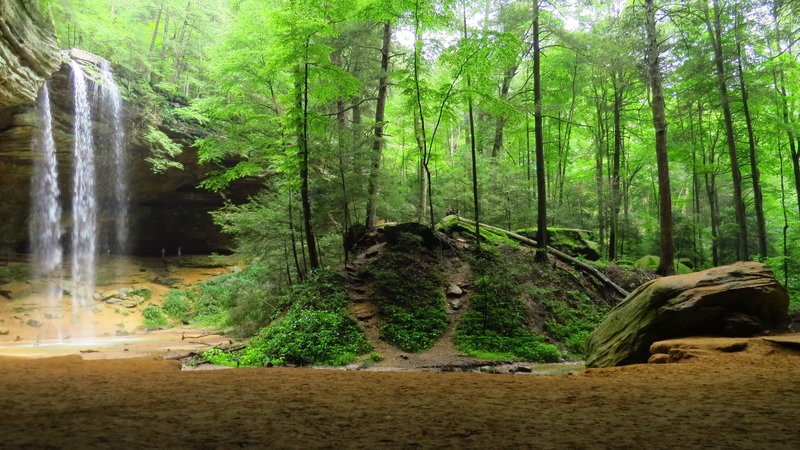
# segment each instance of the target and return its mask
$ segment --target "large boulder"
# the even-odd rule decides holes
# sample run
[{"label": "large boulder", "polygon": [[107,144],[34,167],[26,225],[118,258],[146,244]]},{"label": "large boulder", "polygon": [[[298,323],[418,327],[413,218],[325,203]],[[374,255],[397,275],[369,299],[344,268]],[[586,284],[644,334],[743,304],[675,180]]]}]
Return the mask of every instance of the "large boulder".
[{"label": "large boulder", "polygon": [[768,330],[783,328],[788,324],[788,295],[765,264],[753,262],[741,262],[694,273],[661,278],[645,283],[618,305],[587,339],[587,367],[604,367],[647,362],[650,345],[656,341],[693,335],[747,336]]}]

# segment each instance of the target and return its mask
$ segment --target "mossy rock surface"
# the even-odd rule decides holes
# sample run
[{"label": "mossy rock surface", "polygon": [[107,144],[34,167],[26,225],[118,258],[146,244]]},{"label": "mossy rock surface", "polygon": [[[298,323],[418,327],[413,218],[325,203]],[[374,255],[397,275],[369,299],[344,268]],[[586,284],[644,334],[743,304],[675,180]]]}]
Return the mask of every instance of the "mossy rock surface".
[{"label": "mossy rock surface", "polygon": [[[592,233],[587,230],[566,228],[548,227],[547,231],[548,237],[548,245],[570,255],[577,256],[581,256],[589,260],[595,261],[601,258],[599,246],[593,239]],[[537,228],[524,228],[516,231],[516,233],[531,239],[535,240],[537,236]]]},{"label": "mossy rock surface", "polygon": [[651,344],[657,341],[694,335],[745,336],[772,329],[783,329],[788,323],[788,295],[765,264],[753,262],[742,262],[698,272],[656,279],[641,286],[612,311],[608,316],[587,338],[587,367],[604,367],[647,362]]}]

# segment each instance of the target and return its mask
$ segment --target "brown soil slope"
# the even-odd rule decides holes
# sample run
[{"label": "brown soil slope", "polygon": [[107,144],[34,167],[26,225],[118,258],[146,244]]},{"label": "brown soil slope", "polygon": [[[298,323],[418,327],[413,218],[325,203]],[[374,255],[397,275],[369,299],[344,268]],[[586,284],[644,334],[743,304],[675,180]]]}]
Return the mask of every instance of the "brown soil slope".
[{"label": "brown soil slope", "polygon": [[570,376],[540,376],[402,372],[392,373],[295,369],[251,369],[181,372],[178,362],[143,359],[83,361],[76,356],[42,360],[0,359],[0,436],[4,447],[225,448],[244,446],[271,447],[372,447],[380,446],[588,448],[796,448],[800,442],[800,384],[800,353],[763,340],[750,340],[746,350],[733,353],[699,351],[694,358],[667,365],[639,365],[590,371]]}]

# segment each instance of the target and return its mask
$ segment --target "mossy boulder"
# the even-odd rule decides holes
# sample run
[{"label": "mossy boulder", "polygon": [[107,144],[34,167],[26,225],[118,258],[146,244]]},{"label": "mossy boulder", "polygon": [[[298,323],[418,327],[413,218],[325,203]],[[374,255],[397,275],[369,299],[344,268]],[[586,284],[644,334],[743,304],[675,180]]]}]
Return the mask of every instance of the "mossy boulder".
[{"label": "mossy boulder", "polygon": [[651,344],[657,341],[694,335],[746,336],[773,329],[784,329],[788,323],[788,294],[765,264],[753,262],[740,262],[735,264],[714,268],[699,272],[656,279],[641,286],[612,311],[608,316],[587,338],[587,367],[605,367],[647,362]]},{"label": "mossy boulder", "polygon": [[[593,237],[591,232],[587,230],[566,228],[548,227],[547,231],[548,239],[548,245],[570,255],[577,256],[581,256],[589,260],[595,261],[601,258],[599,245],[593,241]],[[516,231],[516,233],[531,239],[535,240],[537,235],[537,228],[524,228]]]}]

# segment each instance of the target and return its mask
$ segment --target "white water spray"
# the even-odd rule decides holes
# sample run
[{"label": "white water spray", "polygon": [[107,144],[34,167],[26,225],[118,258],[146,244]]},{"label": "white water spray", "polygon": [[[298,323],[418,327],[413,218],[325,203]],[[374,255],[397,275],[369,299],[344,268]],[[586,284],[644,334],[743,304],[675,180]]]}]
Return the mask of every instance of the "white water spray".
[{"label": "white water spray", "polygon": [[128,243],[128,206],[129,202],[126,155],[124,145],[124,132],[122,99],[118,85],[114,81],[109,62],[104,60],[100,67],[101,74],[103,111],[109,112],[112,124],[111,144],[113,152],[112,170],[114,190],[114,205],[112,213],[114,218],[115,228],[114,241],[114,249],[117,254],[126,254]]},{"label": "white water spray", "polygon": [[[72,77],[75,110],[74,123],[73,171],[72,230],[71,238],[72,248],[72,284],[73,312],[76,322],[80,321],[81,313],[88,310],[94,299],[96,241],[97,237],[97,203],[95,191],[95,174],[91,108],[88,100],[86,80],[81,66],[74,60],[70,62]],[[91,334],[90,319],[83,321],[83,332]]]},{"label": "white water spray", "polygon": [[[56,149],[52,132],[52,120],[48,86],[46,82],[40,89],[37,100],[37,123],[32,142],[32,150],[34,162],[31,195],[32,212],[29,230],[33,254],[32,262],[35,278],[44,280],[45,286],[44,292],[52,315],[56,316],[60,313],[62,266],[63,259],[61,219],[62,213],[59,201],[60,194],[58,179]],[[63,339],[63,331],[59,320],[57,327],[57,337]]]}]

